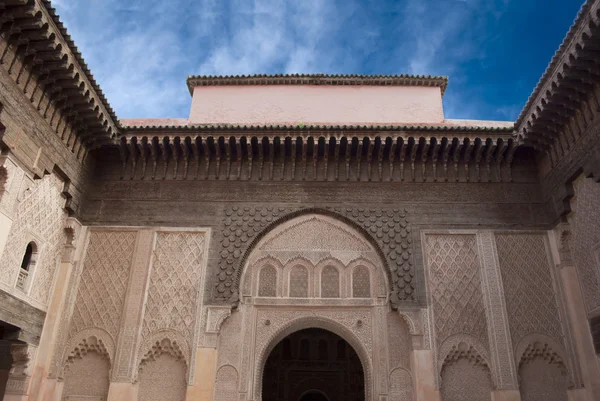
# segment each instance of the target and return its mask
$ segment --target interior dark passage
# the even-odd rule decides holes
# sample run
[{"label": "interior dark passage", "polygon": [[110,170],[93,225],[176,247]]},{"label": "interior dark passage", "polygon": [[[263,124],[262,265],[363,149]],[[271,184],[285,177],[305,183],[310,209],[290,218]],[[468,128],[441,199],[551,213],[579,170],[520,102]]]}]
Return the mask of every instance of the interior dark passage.
[{"label": "interior dark passage", "polygon": [[335,334],[323,329],[304,329],[291,334],[278,343],[267,359],[264,370],[262,400],[268,401],[365,401],[364,375],[363,368],[358,356],[353,348],[343,339]]}]

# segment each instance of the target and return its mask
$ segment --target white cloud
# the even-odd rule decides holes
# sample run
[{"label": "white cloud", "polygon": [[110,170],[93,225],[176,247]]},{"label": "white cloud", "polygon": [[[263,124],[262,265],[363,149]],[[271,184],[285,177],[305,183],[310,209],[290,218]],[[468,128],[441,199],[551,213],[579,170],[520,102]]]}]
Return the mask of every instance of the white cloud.
[{"label": "white cloud", "polygon": [[[442,1],[414,0],[384,6],[376,2],[363,3],[357,0],[336,1],[332,0],[291,1],[269,0],[174,0],[170,1],[152,0],[54,0],[54,5],[119,117],[186,117],[189,111],[190,97],[185,86],[185,77],[192,74],[223,75],[266,73],[391,73],[444,74],[465,81],[460,68],[463,61],[481,58],[480,47],[485,27],[473,20],[477,15],[502,12],[483,0],[446,0]],[[454,93],[451,85],[449,91],[454,106],[449,108],[451,117],[473,116],[475,106],[466,107],[465,97]]]}]

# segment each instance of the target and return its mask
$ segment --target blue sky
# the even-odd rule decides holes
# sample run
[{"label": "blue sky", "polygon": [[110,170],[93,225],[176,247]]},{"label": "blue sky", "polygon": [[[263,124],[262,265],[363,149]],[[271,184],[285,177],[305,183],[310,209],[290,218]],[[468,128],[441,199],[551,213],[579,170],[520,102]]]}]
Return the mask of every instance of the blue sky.
[{"label": "blue sky", "polygon": [[444,98],[445,118],[504,120],[514,121],[574,20],[583,0],[288,0],[53,0],[53,4],[119,118],[143,118],[188,117],[191,99],[184,80],[188,74],[218,75],[266,73],[302,73],[425,74],[449,76],[449,86]]}]

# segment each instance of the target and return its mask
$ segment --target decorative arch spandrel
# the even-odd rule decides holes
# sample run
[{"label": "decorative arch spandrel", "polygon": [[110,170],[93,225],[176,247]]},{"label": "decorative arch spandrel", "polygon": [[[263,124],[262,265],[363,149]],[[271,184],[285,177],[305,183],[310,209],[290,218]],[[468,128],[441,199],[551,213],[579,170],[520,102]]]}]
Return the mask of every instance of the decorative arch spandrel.
[{"label": "decorative arch spandrel", "polygon": [[417,300],[411,229],[405,209],[395,208],[376,208],[371,209],[359,207],[338,207],[316,208],[299,206],[295,207],[281,207],[245,205],[226,206],[220,242],[219,268],[215,278],[212,299],[217,303],[237,303],[239,299],[239,285],[243,267],[250,262],[249,258],[259,242],[275,228],[297,217],[313,214],[333,218],[357,231],[364,240],[371,245],[387,276],[388,288],[391,303]]}]

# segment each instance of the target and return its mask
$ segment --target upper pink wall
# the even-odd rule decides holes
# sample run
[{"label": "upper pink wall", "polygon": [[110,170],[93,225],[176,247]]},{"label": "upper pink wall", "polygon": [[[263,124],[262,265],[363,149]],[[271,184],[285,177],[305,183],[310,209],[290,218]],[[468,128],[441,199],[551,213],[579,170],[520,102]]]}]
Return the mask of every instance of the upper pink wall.
[{"label": "upper pink wall", "polygon": [[361,124],[396,124],[401,123],[438,124],[443,122],[442,97],[440,87],[384,86],[266,85],[262,86],[236,85],[232,86],[199,86],[194,89],[189,121],[193,124],[212,124],[219,123],[242,124]]}]

